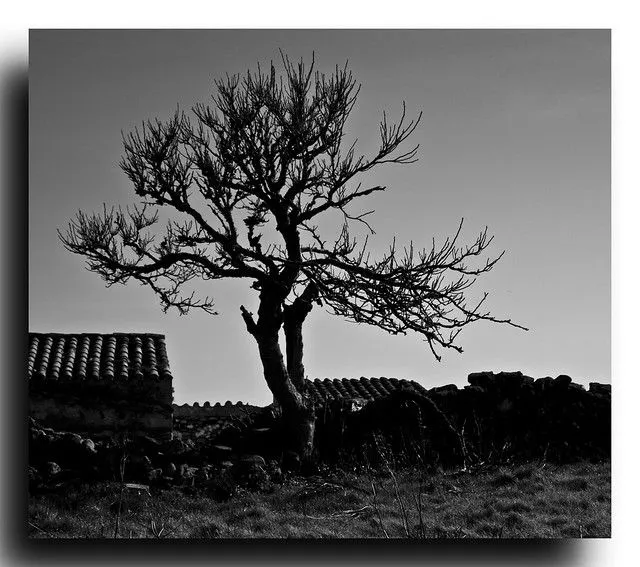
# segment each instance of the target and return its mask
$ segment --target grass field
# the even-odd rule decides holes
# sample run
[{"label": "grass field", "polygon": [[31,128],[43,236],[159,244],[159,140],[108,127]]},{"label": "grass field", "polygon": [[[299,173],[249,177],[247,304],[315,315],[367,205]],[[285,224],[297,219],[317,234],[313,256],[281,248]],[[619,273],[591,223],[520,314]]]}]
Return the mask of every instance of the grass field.
[{"label": "grass field", "polygon": [[33,538],[110,538],[123,538],[522,538],[550,538],[611,537],[610,466],[609,462],[596,464],[546,465],[531,464],[509,467],[494,467],[472,473],[465,472],[428,474],[413,470],[372,474],[336,473],[322,477],[290,478],[261,492],[241,491],[227,502],[215,502],[203,492],[192,489],[151,490],[150,494],[128,490],[120,501],[120,485],[114,482],[68,487],[63,492],[29,496],[28,533]]}]

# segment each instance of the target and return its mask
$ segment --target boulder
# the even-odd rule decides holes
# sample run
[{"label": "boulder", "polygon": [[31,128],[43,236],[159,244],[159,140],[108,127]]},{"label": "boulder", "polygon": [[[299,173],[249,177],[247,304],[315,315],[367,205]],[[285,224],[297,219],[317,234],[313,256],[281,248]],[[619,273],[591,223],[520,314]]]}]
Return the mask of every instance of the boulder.
[{"label": "boulder", "polygon": [[195,481],[198,483],[202,483],[208,481],[210,477],[209,478],[209,473],[207,469],[205,467],[201,467],[201,468],[196,469],[195,476]]},{"label": "boulder", "polygon": [[83,440],[81,436],[77,434],[73,433],[65,432],[62,437],[67,444],[71,446],[75,446],[78,447],[82,445]]},{"label": "boulder", "polygon": [[33,489],[39,487],[42,483],[42,476],[35,467],[29,465],[28,470],[28,485],[29,489]]},{"label": "boulder", "polygon": [[299,472],[301,467],[301,460],[299,455],[293,451],[289,450],[284,452],[282,462],[282,468],[287,471],[294,472]]},{"label": "boulder", "polygon": [[440,386],[432,388],[427,392],[430,394],[434,393],[436,394],[454,392],[458,393],[458,389],[457,385],[453,384],[450,384],[446,385]]},{"label": "boulder", "polygon": [[494,377],[493,372],[485,371],[481,372],[470,373],[468,376],[468,380],[469,384],[473,386],[477,386],[483,388],[489,388],[493,385]]},{"label": "boulder", "polygon": [[467,396],[468,395],[473,397],[477,397],[482,396],[485,392],[485,390],[481,387],[477,385],[468,385],[463,387],[463,392],[465,392]]},{"label": "boulder", "polygon": [[250,454],[248,455],[244,455],[240,457],[239,462],[246,465],[256,465],[264,467],[266,466],[266,461],[262,456],[255,454]]},{"label": "boulder", "polygon": [[558,376],[557,376],[554,381],[554,386],[558,388],[565,389],[567,389],[572,382],[572,378],[567,375],[562,374]]},{"label": "boulder", "polygon": [[540,379],[535,380],[534,384],[534,388],[539,391],[543,392],[552,387],[554,383],[554,379],[550,377],[538,378]]},{"label": "boulder", "polygon": [[606,384],[591,382],[589,385],[589,392],[593,394],[604,396],[611,396],[611,384]]},{"label": "boulder", "polygon": [[146,479],[150,482],[154,481],[162,477],[162,472],[163,472],[161,468],[157,468],[155,469],[151,469],[147,471],[146,475]]},{"label": "boulder", "polygon": [[45,468],[45,474],[50,477],[56,476],[56,475],[60,474],[62,470],[60,466],[55,462],[50,461],[46,463]]},{"label": "boulder", "polygon": [[233,477],[239,485],[254,489],[261,490],[265,488],[269,481],[269,476],[264,466],[253,461],[239,461],[232,467],[231,472]]}]

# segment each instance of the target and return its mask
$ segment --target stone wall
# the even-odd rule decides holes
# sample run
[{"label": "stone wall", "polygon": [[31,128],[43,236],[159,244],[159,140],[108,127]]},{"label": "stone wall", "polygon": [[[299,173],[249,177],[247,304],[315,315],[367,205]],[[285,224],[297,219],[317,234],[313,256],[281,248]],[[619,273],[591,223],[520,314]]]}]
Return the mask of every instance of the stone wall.
[{"label": "stone wall", "polygon": [[221,435],[224,431],[232,429],[240,431],[244,425],[250,422],[254,416],[263,409],[240,402],[234,404],[227,402],[223,405],[218,402],[213,405],[206,401],[201,405],[197,402],[193,404],[173,405],[174,432],[184,440],[193,440],[206,439],[213,440]]},{"label": "stone wall", "polygon": [[467,458],[479,461],[494,459],[501,460],[510,458],[535,459],[542,458],[560,462],[582,459],[596,459],[609,458],[611,451],[611,386],[607,384],[591,383],[588,389],[573,382],[569,376],[547,377],[536,380],[519,372],[479,372],[468,375],[468,385],[462,388],[452,384],[429,389],[427,393],[428,397],[449,421],[464,444],[463,450]]},{"label": "stone wall", "polygon": [[430,398],[448,417],[459,432],[464,432],[464,436],[471,449],[481,456],[512,453],[527,458],[543,456],[558,461],[580,458],[608,458],[611,451],[611,388],[609,384],[590,383],[588,389],[576,383],[567,375],[534,379],[519,372],[479,372],[468,375],[469,385],[462,388],[451,385],[434,388],[428,392]]},{"label": "stone wall", "polygon": [[611,385],[591,383],[588,389],[573,382],[569,376],[548,377],[535,380],[518,372],[478,372],[468,376],[469,385],[460,388],[452,383],[419,392],[401,387],[383,399],[361,400],[361,407],[354,411],[353,400],[330,400],[317,408],[316,438],[318,451],[332,459],[366,453],[366,460],[375,457],[377,450],[375,439],[380,436],[391,444],[395,453],[422,454],[428,462],[437,461],[464,464],[515,459],[547,459],[556,463],[584,459],[610,459],[611,445]]},{"label": "stone wall", "polygon": [[134,379],[126,381],[103,380],[67,381],[38,380],[32,378],[29,382],[29,410],[30,416],[55,429],[88,434],[94,437],[107,437],[119,432],[142,432],[161,437],[170,437],[173,428],[172,385],[170,375],[158,378]]}]

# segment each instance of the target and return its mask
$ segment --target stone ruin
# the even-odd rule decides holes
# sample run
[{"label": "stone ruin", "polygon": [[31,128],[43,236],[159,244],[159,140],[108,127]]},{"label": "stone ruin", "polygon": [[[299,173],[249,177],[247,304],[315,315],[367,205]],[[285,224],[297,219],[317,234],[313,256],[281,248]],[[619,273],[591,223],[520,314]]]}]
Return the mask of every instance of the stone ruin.
[{"label": "stone ruin", "polygon": [[[352,393],[358,386],[360,398],[334,396],[321,405],[317,426],[317,442],[323,453],[335,460],[359,454],[368,461],[374,459],[379,450],[375,436],[386,438],[394,455],[403,454],[410,460],[462,465],[493,461],[540,459],[561,462],[583,459],[608,459],[611,452],[611,385],[592,382],[587,390],[564,375],[534,379],[519,372],[479,372],[468,375],[468,385],[461,388],[453,384],[426,389],[406,381],[398,381],[395,389],[386,396],[371,396],[365,379],[347,381]],[[358,412],[351,409],[356,399],[359,403]],[[390,380],[380,378],[379,383],[391,384]]]},{"label": "stone ruin", "polygon": [[83,334],[29,333],[27,372],[30,416],[56,429],[105,438],[127,431],[140,431],[165,439],[170,439],[173,426],[173,396],[172,379],[163,335],[143,333]]},{"label": "stone ruin", "polygon": [[[545,459],[556,462],[609,458],[611,445],[611,385],[591,383],[587,389],[565,376],[534,379],[519,372],[482,372],[469,374],[467,386],[448,385],[427,389],[416,382],[389,378],[325,380],[309,382],[308,393],[316,408],[316,443],[319,460],[330,466],[359,460],[374,465],[380,438],[395,455],[428,465],[459,466],[485,462],[504,462],[514,459]],[[163,375],[170,380],[168,366],[155,383],[158,390],[134,410],[125,408],[132,389],[118,388],[119,395],[100,397],[100,404],[119,398],[125,407],[122,421],[115,421],[113,411],[103,413],[112,417],[99,421],[95,416],[89,427],[73,425],[70,415],[85,415],[90,403],[72,395],[72,390],[61,390],[71,395],[71,401],[60,398],[60,403],[79,410],[48,411],[45,389],[30,389],[32,408],[29,430],[30,486],[35,487],[63,481],[66,475],[143,482],[149,485],[204,487],[217,498],[229,498],[240,485],[259,489],[281,479],[284,471],[301,471],[298,456],[283,451],[277,407],[260,408],[242,403],[166,405],[169,390],[161,387]],[[65,361],[64,353],[57,364],[47,363],[60,371]],[[126,427],[137,426],[136,434],[125,436]],[[32,376],[45,367],[31,364]],[[36,361],[45,354],[45,346],[39,346]],[[77,362],[65,368],[83,368],[82,364]],[[51,395],[64,395],[52,386]]]}]

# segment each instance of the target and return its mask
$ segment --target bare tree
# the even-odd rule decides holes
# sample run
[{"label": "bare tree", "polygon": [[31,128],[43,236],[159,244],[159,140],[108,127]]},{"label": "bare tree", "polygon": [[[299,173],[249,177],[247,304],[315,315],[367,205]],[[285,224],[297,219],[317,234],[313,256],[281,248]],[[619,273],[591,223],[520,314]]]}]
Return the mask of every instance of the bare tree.
[{"label": "bare tree", "polygon": [[[194,280],[248,278],[260,297],[256,316],[243,306],[239,307],[247,329],[257,343],[266,382],[279,404],[291,435],[289,445],[306,458],[313,448],[314,418],[305,392],[302,325],[315,304],[324,306],[328,312],[396,334],[412,331],[423,336],[437,360],[441,347],[463,351],[455,342],[462,327],[480,320],[519,326],[506,319],[496,318],[482,308],[486,296],[470,305],[464,296],[477,277],[490,271],[500,258],[480,259],[492,240],[485,229],[471,245],[458,245],[461,228],[441,245],[416,251],[412,245],[399,251],[394,242],[382,259],[370,259],[366,239],[359,243],[352,230],[355,222],[373,233],[364,213],[353,212],[353,203],[386,187],[363,184],[367,173],[384,164],[409,164],[415,162],[418,147],[402,148],[422,117],[407,120],[404,103],[399,121],[391,124],[383,113],[378,151],[369,157],[356,154],[355,145],[345,144],[345,127],[360,90],[346,64],[328,76],[314,70],[314,62],[294,64],[283,56],[283,72],[279,75],[272,63],[268,73],[261,70],[216,81],[212,107],[201,104],[194,106],[191,118],[179,111],[168,121],[149,121],[124,137],[124,154],[120,164],[142,203],[131,210],[105,208],[101,214],[78,213],[60,237],[67,249],[86,258],[89,269],[101,275],[109,285],[137,280],[157,293],[165,311],[171,306],[184,313],[195,307],[214,314],[212,299],[185,292],[185,284]],[[321,233],[315,220],[332,211],[341,214],[342,230],[331,239]],[[150,229],[159,223],[158,210],[163,207],[178,213],[168,223],[161,241]],[[278,342],[281,329],[287,342],[284,357]]]}]

